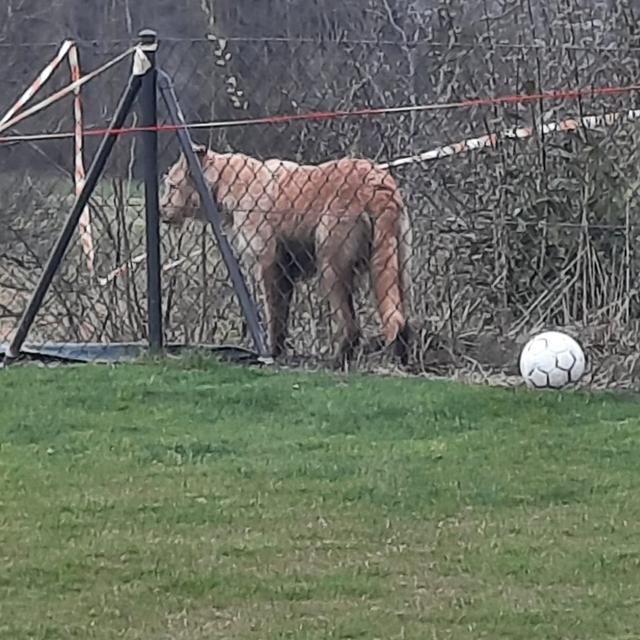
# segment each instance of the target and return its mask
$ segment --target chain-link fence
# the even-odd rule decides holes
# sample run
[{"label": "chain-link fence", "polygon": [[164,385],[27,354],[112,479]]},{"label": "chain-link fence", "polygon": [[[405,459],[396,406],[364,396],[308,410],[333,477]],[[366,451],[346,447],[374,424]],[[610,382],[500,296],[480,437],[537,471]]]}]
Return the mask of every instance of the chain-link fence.
[{"label": "chain-link fence", "polygon": [[[631,45],[579,38],[569,22],[563,34],[546,41],[503,44],[495,24],[471,38],[448,37],[365,41],[224,38],[161,41],[157,63],[172,76],[193,138],[218,154],[244,154],[260,163],[272,159],[312,165],[343,158],[367,158],[373,163],[392,163],[389,171],[351,166],[312,177],[271,165],[268,180],[237,168],[205,170],[220,204],[236,211],[238,220],[248,211],[240,198],[261,183],[263,202],[249,207],[263,218],[262,236],[284,209],[297,219],[290,230],[279,235],[280,267],[289,277],[307,270],[301,253],[309,251],[309,262],[324,267],[273,296],[292,296],[287,327],[287,352],[294,360],[323,361],[344,337],[333,333],[330,283],[342,288],[361,245],[375,251],[375,237],[387,219],[395,196],[387,197],[382,224],[376,226],[370,200],[377,185],[396,185],[411,222],[411,367],[421,370],[515,373],[520,345],[530,333],[548,325],[566,328],[581,339],[591,357],[594,382],[631,382],[635,377],[638,330],[637,268],[637,123],[629,112],[637,106],[638,51]],[[117,342],[146,339],[143,201],[135,135],[123,135],[90,206],[96,249],[96,276],[88,275],[79,242],[72,245],[29,340]],[[4,203],[0,210],[0,342],[10,334],[73,197],[73,141],[53,139],[3,145],[2,172]],[[167,342],[243,344],[247,339],[242,314],[209,229],[198,220],[163,228],[163,309]],[[93,128],[106,125],[128,73],[125,62],[82,88],[86,122]],[[369,348],[384,327],[376,310],[381,305],[366,276],[354,292],[353,308],[366,339],[356,355],[365,366],[379,361]],[[71,107],[66,101],[27,121],[19,132],[72,131]],[[266,323],[268,302],[251,265],[267,263],[268,242],[245,257],[245,270]],[[488,143],[474,150],[461,146],[434,159],[393,166],[394,160],[486,135]],[[92,69],[124,48],[122,43],[80,49],[83,68]],[[160,162],[163,175],[181,156],[173,131],[160,131]],[[340,226],[317,217],[310,245],[297,232],[324,210],[361,237],[355,244]],[[371,264],[392,281],[403,255],[393,262]],[[462,103],[476,96],[518,96],[510,100]],[[409,106],[400,112],[363,112],[366,108]],[[507,135],[515,127],[535,129],[528,137]],[[266,116],[313,113],[313,117],[259,119]],[[403,238],[381,238],[394,253]],[[97,136],[87,136],[87,158],[94,152]],[[392,299],[404,285],[385,284]],[[522,99],[552,89],[560,95]],[[568,119],[579,126],[570,131],[558,130]],[[337,248],[331,258],[322,253],[327,243]],[[348,291],[343,293],[343,313],[349,315]],[[621,89],[593,94],[592,86]],[[337,261],[331,278],[325,277],[332,259]],[[43,63],[56,51],[42,49]],[[225,191],[215,191],[220,174]],[[237,203],[223,197],[234,192]]]}]

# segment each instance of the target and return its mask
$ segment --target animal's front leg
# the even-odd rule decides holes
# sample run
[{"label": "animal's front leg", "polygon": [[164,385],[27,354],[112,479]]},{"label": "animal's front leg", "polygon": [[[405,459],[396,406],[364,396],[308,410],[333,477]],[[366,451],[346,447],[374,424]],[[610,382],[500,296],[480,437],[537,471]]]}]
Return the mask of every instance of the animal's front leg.
[{"label": "animal's front leg", "polygon": [[367,240],[367,228],[358,224],[358,219],[354,217],[344,217],[340,219],[334,215],[326,215],[317,229],[316,250],[323,294],[328,299],[332,320],[337,329],[338,344],[334,359],[334,365],[339,368],[343,368],[353,360],[361,335],[357,321],[353,302],[354,284],[354,276],[358,259],[362,252]]},{"label": "animal's front leg", "polygon": [[334,356],[334,367],[343,368],[353,360],[356,348],[360,341],[361,335],[356,319],[351,288],[347,281],[347,276],[343,276],[332,267],[325,265],[321,278],[323,288],[329,303],[332,319],[338,330],[338,346]]},{"label": "animal's front leg", "polygon": [[253,223],[247,214],[234,220],[234,229],[236,233],[236,242],[240,254],[245,265],[250,268],[260,297],[264,302],[264,318],[269,340],[269,345],[272,355],[276,356],[278,351],[277,310],[277,299],[274,293],[274,282],[277,278],[277,248],[275,238],[271,230],[265,224]]},{"label": "animal's front leg", "polygon": [[246,248],[254,263],[254,270],[255,278],[265,301],[265,316],[272,356],[277,357],[284,353],[288,315],[293,283],[286,278],[278,261],[277,244],[273,234],[256,234],[246,242]]},{"label": "animal's front leg", "polygon": [[262,261],[261,270],[263,287],[267,309],[267,318],[272,355],[278,357],[284,354],[289,313],[294,284],[277,260]]}]

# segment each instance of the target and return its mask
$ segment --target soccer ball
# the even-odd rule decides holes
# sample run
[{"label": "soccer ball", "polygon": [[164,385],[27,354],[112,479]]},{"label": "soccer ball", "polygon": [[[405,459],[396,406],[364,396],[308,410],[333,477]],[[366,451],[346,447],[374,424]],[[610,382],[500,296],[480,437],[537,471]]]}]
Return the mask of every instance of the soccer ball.
[{"label": "soccer ball", "polygon": [[520,372],[528,387],[535,388],[561,389],[569,385],[577,383],[585,372],[585,354],[578,342],[568,335],[557,331],[548,331],[539,334],[530,339],[523,349],[520,356]]}]

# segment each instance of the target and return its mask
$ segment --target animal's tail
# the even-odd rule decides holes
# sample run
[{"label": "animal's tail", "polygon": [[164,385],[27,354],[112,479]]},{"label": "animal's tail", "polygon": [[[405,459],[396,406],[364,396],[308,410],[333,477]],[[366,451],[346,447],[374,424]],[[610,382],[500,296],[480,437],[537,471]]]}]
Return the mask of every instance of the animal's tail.
[{"label": "animal's tail", "polygon": [[372,198],[367,207],[373,223],[373,236],[370,268],[373,287],[377,302],[383,334],[388,344],[395,343],[401,350],[406,349],[409,333],[408,320],[411,292],[410,257],[412,246],[412,235],[410,221],[397,185],[391,176],[386,174],[381,181],[378,174]]}]

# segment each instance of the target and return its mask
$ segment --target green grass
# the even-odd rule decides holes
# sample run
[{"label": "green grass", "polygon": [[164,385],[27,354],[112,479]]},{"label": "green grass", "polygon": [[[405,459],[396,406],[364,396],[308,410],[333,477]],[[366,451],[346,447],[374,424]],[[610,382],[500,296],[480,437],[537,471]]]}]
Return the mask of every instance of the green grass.
[{"label": "green grass", "polygon": [[475,387],[426,380],[257,371],[192,360],[181,364],[153,363],[123,367],[19,368],[0,371],[0,637],[15,640],[30,638],[125,638],[130,639],[271,638],[474,638],[521,640],[637,638],[640,615],[640,416],[638,399],[630,396],[544,393]]}]

